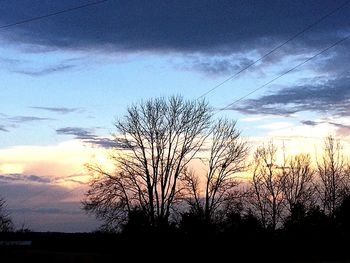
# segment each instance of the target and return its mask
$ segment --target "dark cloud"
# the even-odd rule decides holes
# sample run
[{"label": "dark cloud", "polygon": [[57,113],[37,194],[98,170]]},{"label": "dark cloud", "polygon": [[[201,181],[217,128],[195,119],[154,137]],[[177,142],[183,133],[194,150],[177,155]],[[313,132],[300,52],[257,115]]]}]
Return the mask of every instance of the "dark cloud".
[{"label": "dark cloud", "polygon": [[41,110],[52,112],[64,114],[73,113],[82,111],[82,109],[80,108],[76,108],[58,107],[48,107],[32,106],[34,107],[29,107],[31,108]]},{"label": "dark cloud", "polygon": [[9,130],[5,127],[7,126],[1,125],[0,126],[0,131],[4,132],[8,132]]},{"label": "dark cloud", "polygon": [[[236,52],[249,49],[271,48],[271,44],[292,35],[301,30],[344,2],[344,0],[330,1],[319,1],[315,0],[305,1],[276,1],[272,0],[264,1],[233,1],[227,0],[211,1],[207,0],[199,1],[194,0],[166,1],[156,0],[152,1],[126,0],[110,1],[102,4],[17,26],[2,30],[2,35],[10,41],[53,47],[84,50],[89,49],[98,49],[108,51],[167,51],[219,53],[224,52]],[[1,24],[7,24],[86,3],[82,0],[42,1],[33,2],[29,1],[14,0],[3,2],[0,8],[1,15]],[[312,34],[306,36],[293,45],[302,49],[307,46],[320,46],[339,33],[346,31],[349,12],[348,7],[344,8],[314,29]]]},{"label": "dark cloud", "polygon": [[12,174],[4,174],[0,176],[0,193],[7,201],[9,211],[16,227],[20,227],[24,225],[34,231],[62,231],[69,232],[90,231],[98,227],[98,222],[92,217],[87,217],[81,207],[80,201],[83,197],[88,188],[85,184],[81,183],[75,188],[67,188],[62,185],[63,181],[71,181],[75,178],[79,178],[83,174],[73,174],[69,176],[56,177],[36,175]]},{"label": "dark cloud", "polygon": [[303,84],[280,89],[267,95],[262,96],[256,99],[252,99],[246,100],[241,103],[232,106],[231,109],[250,114],[290,115],[290,114],[303,111],[309,111],[333,114],[336,116],[350,116],[350,74],[346,74],[334,79],[324,80],[312,83]]},{"label": "dark cloud", "polygon": [[60,135],[70,135],[74,136],[75,139],[81,140],[86,143],[106,148],[111,148],[116,147],[125,148],[125,146],[120,143],[110,139],[109,138],[101,137],[95,134],[94,133],[92,129],[89,129],[77,127],[66,127],[55,130],[57,131],[55,132]]},{"label": "dark cloud", "polygon": [[319,124],[319,122],[317,122],[309,120],[304,120],[300,122],[303,124],[309,126],[315,126]]},{"label": "dark cloud", "polygon": [[2,174],[4,175],[0,175],[0,181],[3,182],[11,183],[18,182],[22,183],[25,182],[45,183],[49,183],[53,181],[53,178],[42,176],[32,175],[14,174]]},{"label": "dark cloud", "polygon": [[[209,76],[234,74],[249,63],[249,58],[242,59],[232,58],[231,55],[240,55],[245,58],[249,51],[255,54],[254,60],[274,48],[339,6],[345,3],[345,0],[307,1],[295,1],[291,0],[281,1],[269,0],[265,1],[225,0],[212,1],[208,0],[152,1],[128,0],[118,0],[105,3],[31,22],[22,24],[2,30],[2,40],[16,45],[26,52],[45,52],[57,50],[97,51],[109,55],[115,52],[155,52],[198,55],[199,59],[187,60],[176,67],[203,72]],[[282,48],[262,60],[264,66],[276,63],[291,55],[301,54],[307,56],[335,41],[349,31],[350,3]],[[35,2],[14,0],[4,2],[0,7],[1,16],[0,23],[4,25],[88,3],[82,0],[40,1]],[[16,66],[10,71],[37,77],[78,67],[78,63],[67,60],[51,66],[37,69]],[[324,71],[331,66],[326,59],[323,66],[319,65],[313,68]],[[340,51],[332,55],[341,63],[346,63],[342,56]],[[345,53],[350,55],[349,43],[343,43]],[[218,55],[224,58],[212,58]],[[13,64],[11,60],[5,63]],[[80,61],[80,65],[85,63]]]},{"label": "dark cloud", "polygon": [[91,129],[82,128],[78,127],[65,127],[56,130],[57,134],[62,135],[72,135],[76,137],[76,139],[87,139],[91,138],[92,134]]},{"label": "dark cloud", "polygon": [[[92,231],[97,228],[99,223],[92,217],[88,217],[82,209],[80,201],[83,197],[84,191],[88,190],[82,186],[72,189],[68,189],[64,187],[50,184],[33,184],[23,183],[21,184],[0,184],[0,193],[7,201],[9,211],[16,227],[20,227],[24,225],[34,231],[53,231],[76,232]],[[67,201],[69,200],[77,200],[75,201]]]},{"label": "dark cloud", "polygon": [[58,208],[52,207],[46,207],[42,208],[19,208],[11,209],[10,207],[9,211],[12,213],[17,213],[15,214],[21,213],[19,214],[27,213],[31,213],[48,214],[61,214],[67,212],[65,211],[61,211],[63,210]]}]

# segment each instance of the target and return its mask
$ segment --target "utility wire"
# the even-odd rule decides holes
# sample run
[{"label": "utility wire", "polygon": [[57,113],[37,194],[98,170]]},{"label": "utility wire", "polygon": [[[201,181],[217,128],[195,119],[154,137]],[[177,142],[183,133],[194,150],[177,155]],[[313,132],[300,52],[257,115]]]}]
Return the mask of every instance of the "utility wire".
[{"label": "utility wire", "polygon": [[350,1],[347,1],[335,9],[323,16],[302,30],[292,36],[288,39],[271,50],[253,62],[237,72],[218,84],[213,87],[198,97],[197,99],[200,99],[204,97],[237,76],[251,67],[265,58],[271,54],[284,46],[301,35],[315,26],[330,16],[350,3]]},{"label": "utility wire", "polygon": [[288,70],[279,75],[271,80],[262,85],[243,96],[237,99],[223,108],[216,110],[216,113],[222,111],[229,109],[232,106],[236,103],[246,98],[252,94],[263,88],[267,86],[273,82],[286,75],[303,65],[320,55],[324,53],[334,47],[350,38],[350,34],[345,37],[335,42],[329,46],[318,52],[314,55],[308,58],[307,59]]},{"label": "utility wire", "polygon": [[101,1],[97,1],[69,8],[58,11],[44,15],[34,17],[27,19],[22,20],[8,24],[0,26],[0,30],[19,25],[35,21],[58,15],[65,13],[74,11],[91,6],[98,5],[106,2],[110,0],[99,0]]}]

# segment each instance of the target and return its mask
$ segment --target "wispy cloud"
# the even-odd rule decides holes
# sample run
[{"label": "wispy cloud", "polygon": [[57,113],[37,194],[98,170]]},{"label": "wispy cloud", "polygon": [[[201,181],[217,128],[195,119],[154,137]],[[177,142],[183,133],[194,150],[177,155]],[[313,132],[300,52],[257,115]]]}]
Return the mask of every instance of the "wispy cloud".
[{"label": "wispy cloud", "polygon": [[12,72],[21,74],[28,75],[34,77],[38,77],[47,75],[58,72],[66,71],[71,69],[75,67],[75,65],[71,65],[59,64],[58,65],[54,65],[37,69],[15,69],[11,70]]},{"label": "wispy cloud", "polygon": [[56,120],[52,118],[41,117],[33,116],[14,116],[12,117],[7,117],[6,119],[11,122],[21,124],[19,123],[32,122],[36,122],[47,121]]},{"label": "wispy cloud", "polygon": [[230,55],[231,56],[217,56],[213,57],[199,56],[190,56],[183,62],[179,65],[175,65],[175,67],[180,69],[187,70],[192,70],[204,73],[204,74],[214,76],[230,75],[234,73],[244,69],[249,65],[253,63],[254,61],[246,57],[242,57],[238,58],[234,56]]},{"label": "wispy cloud", "polygon": [[65,72],[73,69],[81,67],[83,65],[88,65],[85,60],[88,58],[84,57],[76,57],[65,59],[56,59],[56,61],[52,61],[48,62],[44,61],[40,62],[34,60],[30,55],[24,54],[25,59],[17,59],[9,58],[4,56],[0,57],[0,69],[4,69],[12,73],[24,74],[33,77],[39,77],[61,72]]},{"label": "wispy cloud", "polygon": [[45,107],[37,106],[33,106],[29,108],[40,110],[52,112],[57,113],[63,114],[67,114],[71,113],[80,112],[84,110],[81,108],[76,108],[58,107]]},{"label": "wispy cloud", "polygon": [[74,136],[75,139],[81,140],[86,143],[94,145],[103,147],[104,148],[119,147],[124,148],[125,146],[111,139],[106,137],[102,137],[95,134],[93,129],[84,128],[78,127],[65,127],[56,130],[56,133],[60,135],[69,135]]},{"label": "wispy cloud", "polygon": [[0,114],[0,121],[4,123],[0,125],[0,131],[3,132],[9,132],[11,129],[20,127],[21,124],[28,123],[42,122],[47,121],[52,121],[56,119],[44,117],[20,115],[16,116],[11,116],[4,114]]},{"label": "wispy cloud", "polygon": [[56,130],[56,133],[60,135],[71,135],[75,136],[76,139],[88,139],[92,137],[90,136],[93,136],[91,129],[84,128],[78,127],[65,127]]}]

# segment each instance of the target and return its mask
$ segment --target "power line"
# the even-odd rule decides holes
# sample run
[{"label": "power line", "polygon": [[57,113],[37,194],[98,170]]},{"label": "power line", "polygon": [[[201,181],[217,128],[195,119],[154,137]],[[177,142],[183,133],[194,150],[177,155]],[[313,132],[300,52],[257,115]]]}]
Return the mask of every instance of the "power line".
[{"label": "power line", "polygon": [[106,2],[110,0],[99,0],[101,1],[97,1],[69,8],[58,11],[44,15],[34,17],[27,19],[22,20],[8,24],[0,26],[0,30],[3,29],[19,25],[34,21],[43,19],[54,16],[69,12],[75,11],[77,10],[91,6],[98,5]]},{"label": "power line", "polygon": [[335,9],[323,16],[302,30],[295,34],[291,37],[268,52],[261,57],[256,60],[237,72],[218,84],[213,87],[198,97],[197,99],[200,99],[204,97],[210,93],[226,83],[240,74],[248,69],[268,56],[277,50],[281,48],[293,40],[312,28],[330,16],[350,3],[350,1],[347,1]]},{"label": "power line", "polygon": [[303,65],[332,48],[345,41],[350,38],[350,34],[345,37],[335,42],[329,46],[320,51],[314,55],[308,58],[307,59],[288,70],[269,81],[255,89],[243,96],[237,99],[223,108],[218,109],[216,113],[222,111],[226,110],[232,106],[234,104],[242,100],[261,89],[267,86],[273,82],[286,75]]}]

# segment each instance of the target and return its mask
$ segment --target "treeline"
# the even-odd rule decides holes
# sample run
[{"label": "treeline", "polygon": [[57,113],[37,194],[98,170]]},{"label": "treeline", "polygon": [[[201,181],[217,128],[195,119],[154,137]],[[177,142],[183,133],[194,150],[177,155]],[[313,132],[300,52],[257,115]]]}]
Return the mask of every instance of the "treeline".
[{"label": "treeline", "polygon": [[350,221],[350,166],[339,141],[333,135],[325,138],[322,152],[317,153],[313,158],[307,154],[287,155],[284,149],[280,149],[272,142],[258,146],[249,146],[237,129],[235,122],[225,119],[213,120],[212,110],[205,101],[187,101],[180,97],[169,97],[149,100],[129,107],[124,117],[116,122],[115,147],[110,160],[116,165],[112,170],[96,164],[87,165],[92,177],[89,190],[83,202],[84,209],[104,222],[101,229],[105,231],[132,233],[152,231],[173,231],[187,235],[225,235],[229,233],[259,235],[259,233],[296,233],[317,236],[321,233],[348,233]]},{"label": "treeline", "polygon": [[[274,233],[283,231],[318,234],[323,231],[345,233],[349,232],[350,164],[339,141],[333,136],[325,137],[322,150],[313,156],[306,154],[288,155],[283,146],[280,150],[273,142],[260,145],[249,145],[237,130],[235,122],[227,119],[214,119],[212,110],[205,100],[188,101],[179,96],[175,97],[153,99],[135,104],[128,108],[125,115],[115,123],[114,145],[110,156],[113,169],[104,167],[97,163],[91,163],[86,166],[91,176],[90,186],[82,202],[84,211],[94,215],[103,222],[100,230],[107,232],[122,232],[126,233],[141,232],[152,230],[177,231],[186,235],[234,233]],[[5,201],[0,199],[0,231],[13,231],[13,225],[5,208]]]}]

